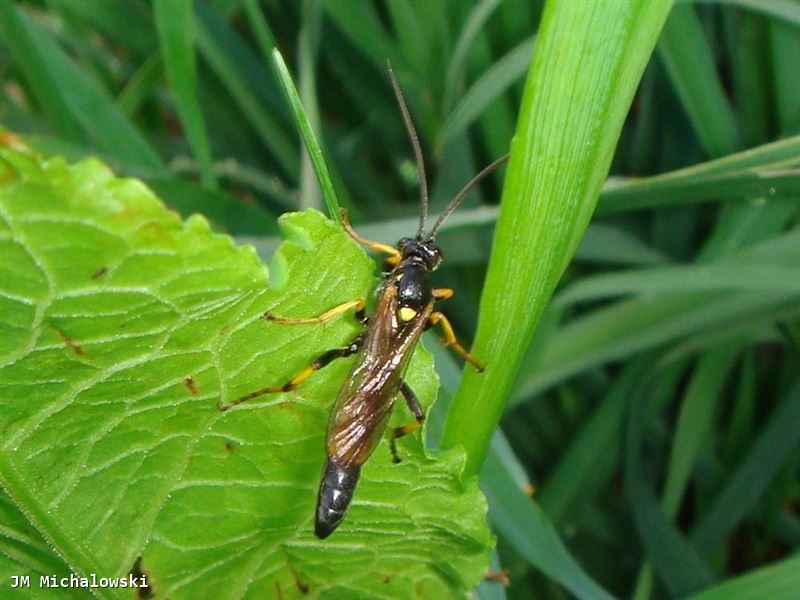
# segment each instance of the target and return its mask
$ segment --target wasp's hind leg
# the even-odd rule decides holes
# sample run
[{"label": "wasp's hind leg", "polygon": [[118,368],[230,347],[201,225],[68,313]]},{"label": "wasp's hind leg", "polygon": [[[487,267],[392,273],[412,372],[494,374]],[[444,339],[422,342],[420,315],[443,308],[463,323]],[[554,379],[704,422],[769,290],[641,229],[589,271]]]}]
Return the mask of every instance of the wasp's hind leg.
[{"label": "wasp's hind leg", "polygon": [[392,431],[390,439],[390,447],[394,463],[401,463],[397,450],[396,439],[414,432],[421,428],[425,420],[425,414],[415,394],[405,382],[401,382],[400,391],[406,401],[408,407],[416,419],[414,422],[401,426],[395,427]]},{"label": "wasp's hind leg", "polygon": [[283,324],[299,324],[324,323],[338,315],[343,313],[352,308],[356,309],[355,315],[357,320],[364,325],[367,321],[365,309],[365,302],[361,299],[355,299],[350,301],[343,303],[315,317],[303,318],[281,317],[268,312],[264,313],[263,317],[267,320]]},{"label": "wasp's hind leg", "polygon": [[351,343],[344,347],[330,350],[322,354],[307,367],[297,375],[282,385],[274,386],[269,386],[250,393],[235,400],[220,405],[220,410],[224,412],[237,405],[260,396],[272,393],[287,392],[294,389],[314,373],[331,363],[334,359],[350,356],[359,351],[363,342],[363,334],[359,334]]},{"label": "wasp's hind leg", "polygon": [[458,342],[451,325],[449,321],[443,313],[436,311],[429,316],[429,326],[434,325],[440,325],[444,336],[443,341],[444,345],[450,347],[465,360],[474,366],[478,372],[483,372],[486,367],[474,357]]}]

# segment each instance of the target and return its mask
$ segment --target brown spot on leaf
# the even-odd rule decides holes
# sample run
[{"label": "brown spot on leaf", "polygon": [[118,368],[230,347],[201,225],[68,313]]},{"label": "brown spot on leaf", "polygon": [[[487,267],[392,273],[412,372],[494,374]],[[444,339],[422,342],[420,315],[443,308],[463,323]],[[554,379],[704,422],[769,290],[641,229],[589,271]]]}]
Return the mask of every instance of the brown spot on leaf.
[{"label": "brown spot on leaf", "polygon": [[96,280],[101,278],[105,276],[108,272],[108,267],[104,266],[102,266],[95,271],[92,276],[92,279]]},{"label": "brown spot on leaf", "polygon": [[236,447],[232,442],[227,442],[223,445],[226,451],[231,453],[235,451]]},{"label": "brown spot on leaf", "polygon": [[138,583],[144,585],[139,585],[136,589],[137,598],[147,599],[153,597],[154,592],[148,580],[148,576],[142,564],[142,558],[140,555],[136,560],[130,572],[130,573],[133,578],[139,579]]},{"label": "brown spot on leaf", "polygon": [[61,330],[57,330],[59,335],[67,346],[73,350],[76,355],[85,355],[85,353],[81,346],[74,341],[70,336]]},{"label": "brown spot on leaf", "polygon": [[280,582],[276,581],[275,584],[276,594],[276,598],[279,600],[283,600],[283,592],[281,587]]},{"label": "brown spot on leaf", "polygon": [[298,574],[294,568],[289,564],[288,566],[293,577],[295,581],[295,584],[298,590],[304,595],[309,593],[309,585],[303,582],[300,578]]},{"label": "brown spot on leaf", "polygon": [[198,390],[196,384],[192,376],[188,376],[182,381],[191,394],[196,396],[198,394]]}]

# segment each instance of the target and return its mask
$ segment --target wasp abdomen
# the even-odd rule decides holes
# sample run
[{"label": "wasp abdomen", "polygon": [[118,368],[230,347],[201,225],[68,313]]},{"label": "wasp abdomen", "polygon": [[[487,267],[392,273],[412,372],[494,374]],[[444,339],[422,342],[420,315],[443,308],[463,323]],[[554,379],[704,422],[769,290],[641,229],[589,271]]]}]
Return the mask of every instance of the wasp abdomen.
[{"label": "wasp abdomen", "polygon": [[329,459],[326,464],[319,489],[315,525],[315,533],[318,538],[323,539],[329,536],[339,525],[349,505],[360,474],[360,466],[338,466]]}]

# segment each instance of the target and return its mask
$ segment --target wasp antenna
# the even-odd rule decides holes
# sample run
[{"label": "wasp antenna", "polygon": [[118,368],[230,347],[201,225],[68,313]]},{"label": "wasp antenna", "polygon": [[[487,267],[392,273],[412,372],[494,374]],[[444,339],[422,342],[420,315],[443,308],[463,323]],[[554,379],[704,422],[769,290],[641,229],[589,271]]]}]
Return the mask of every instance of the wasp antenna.
[{"label": "wasp antenna", "polygon": [[475,187],[486,177],[492,173],[498,168],[508,161],[509,153],[492,162],[470,180],[454,198],[450,202],[435,223],[428,237],[429,240],[433,240],[442,224],[445,220],[455,209],[471,190]]},{"label": "wasp antenna", "polygon": [[427,181],[423,157],[418,136],[416,131],[403,95],[390,61],[386,60],[390,79],[404,122],[414,153],[419,175],[419,187],[421,210],[419,227],[417,235],[418,240],[422,238],[427,217],[428,207],[428,196]]}]

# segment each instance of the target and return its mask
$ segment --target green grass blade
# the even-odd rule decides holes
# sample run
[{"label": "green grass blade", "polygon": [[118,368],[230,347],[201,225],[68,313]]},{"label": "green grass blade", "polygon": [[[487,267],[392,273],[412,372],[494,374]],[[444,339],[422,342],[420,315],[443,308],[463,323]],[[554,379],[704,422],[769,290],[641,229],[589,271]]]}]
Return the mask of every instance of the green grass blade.
[{"label": "green grass blade", "polygon": [[[445,112],[449,111],[456,95],[459,82],[464,70],[468,52],[473,42],[483,26],[500,4],[500,0],[480,0],[472,9],[459,35],[449,64],[445,81],[445,87],[443,105]],[[529,59],[530,51],[524,55]]]},{"label": "green grass blade", "polygon": [[709,291],[728,290],[733,292],[749,290],[782,291],[800,293],[800,280],[796,266],[780,266],[761,262],[753,264],[732,264],[728,263],[693,266],[659,267],[653,269],[629,271],[618,273],[609,272],[582,278],[557,295],[554,302],[559,307],[575,303],[611,298],[622,295],[647,294],[656,296],[664,293],[688,291]]},{"label": "green grass blade", "polygon": [[622,301],[578,317],[559,328],[551,335],[559,342],[546,344],[542,351],[534,356],[523,378],[517,383],[511,403],[515,405],[568,377],[592,367],[633,355],[685,336],[712,331],[729,332],[750,327],[755,319],[771,320],[796,308],[800,299],[797,294],[754,292],[744,292],[734,295],[723,292],[671,294],[660,298],[638,298]]},{"label": "green grass blade", "polygon": [[116,103],[122,112],[130,118],[137,112],[144,101],[154,90],[162,76],[164,67],[160,53],[156,52],[147,59],[130,79],[117,98]]},{"label": "green grass blade", "polygon": [[722,4],[729,6],[733,6],[747,10],[761,13],[765,15],[779,19],[796,27],[800,27],[800,5],[794,0],[771,0],[767,1],[759,0],[694,0],[695,3]]},{"label": "green grass blade", "polygon": [[569,514],[578,500],[586,500],[584,490],[588,480],[595,476],[598,460],[602,457],[609,457],[610,461],[602,460],[613,466],[618,463],[621,452],[621,436],[623,429],[623,419],[628,402],[632,394],[651,358],[632,361],[626,366],[593,414],[574,437],[551,476],[547,480],[540,493],[538,499],[545,512],[554,522],[559,523]]},{"label": "green grass blade", "polygon": [[[319,106],[317,100],[316,80],[315,73],[317,63],[320,38],[321,18],[321,10],[317,1],[303,0],[302,23],[299,35],[298,62],[299,84],[299,93],[302,107],[309,124],[309,131],[319,130],[320,126]],[[301,162],[300,179],[300,207],[305,208],[320,208],[320,188],[314,173],[314,166],[310,158],[308,150],[304,149]]]},{"label": "green grass blade", "polygon": [[397,70],[401,65],[401,55],[382,23],[377,11],[371,3],[363,2],[341,2],[337,0],[324,0],[322,4],[328,16],[342,31],[361,53],[366,61],[370,61],[378,73],[385,72],[386,60],[390,60]]},{"label": "green grass blade", "polygon": [[731,67],[733,78],[733,94],[735,103],[738,109],[744,143],[748,147],[763,143],[770,138],[771,123],[774,112],[772,93],[772,70],[769,58],[768,30],[769,24],[761,15],[751,13],[737,14],[737,11],[726,11],[724,24],[734,29],[728,37],[736,41],[736,47],[731,49]]},{"label": "green grass blade", "polygon": [[43,112],[49,116],[58,131],[72,141],[79,142],[83,141],[79,120],[73,115],[63,90],[59,85],[56,74],[52,73],[52,66],[40,50],[32,26],[17,7],[11,3],[0,3],[0,37],[22,72]]},{"label": "green grass blade", "polygon": [[[543,15],[534,61],[526,86],[510,161],[481,305],[474,355],[494,360],[481,375],[467,369],[450,411],[441,442],[446,446],[464,445],[469,456],[465,475],[477,472],[487,452],[491,438],[536,325],[561,274],[572,257],[591,216],[610,163],[620,131],[636,87],[670,7],[670,2],[655,3],[635,0],[599,6],[562,1],[548,2]],[[573,43],[565,44],[567,34]]]},{"label": "green grass blade", "polygon": [[216,31],[220,26],[210,8],[201,4],[196,4],[197,18],[196,40],[199,48],[215,73],[232,96],[266,148],[271,152],[285,173],[295,179],[299,170],[299,151],[285,131],[279,119],[266,107],[261,94],[257,93],[258,88],[248,81],[244,61],[233,61],[232,52],[224,49],[222,35],[227,32]]},{"label": "green grass blade", "polygon": [[518,80],[523,76],[530,66],[535,38],[531,37],[519,44],[498,61],[477,80],[462,97],[451,113],[440,131],[436,144],[437,152],[449,143],[464,133],[467,129],[486,109],[493,102]]},{"label": "green grass blade", "polygon": [[[680,596],[706,587],[713,582],[712,572],[684,537],[671,522],[649,488],[645,476],[641,447],[647,432],[648,418],[654,411],[646,405],[654,399],[650,390],[658,385],[660,377],[656,377],[655,382],[645,388],[646,392],[632,401],[627,433],[625,461],[625,492],[631,506],[634,520],[648,554],[664,583],[673,596]],[[646,598],[649,593],[649,578],[645,575],[637,589],[636,598]]]},{"label": "green grass blade", "polygon": [[[770,26],[772,58],[772,68],[774,79],[778,127],[783,136],[800,133],[800,94],[797,89],[796,78],[800,53],[800,29],[781,22],[771,22]],[[796,7],[798,14],[797,25],[800,25],[800,3]]]},{"label": "green grass blade", "polygon": [[[707,432],[713,429],[713,418],[717,401],[731,365],[740,349],[739,344],[729,344],[724,347],[713,349],[702,356],[693,374],[682,400],[670,455],[661,503],[663,517],[659,514],[658,519],[674,520],[689,481],[702,442],[707,439]],[[650,561],[645,561],[640,572],[637,599],[648,596]],[[676,563],[674,556],[662,557],[654,552],[653,561],[662,561],[661,570],[662,578],[672,570],[669,565]],[[677,586],[682,590],[698,585],[693,578]],[[649,526],[646,518],[639,521],[640,530]],[[681,538],[680,546],[686,546],[686,542]],[[649,544],[650,548],[656,543],[653,539]],[[671,573],[667,578],[672,579]]]},{"label": "green grass blade", "polygon": [[385,4],[386,11],[392,25],[391,29],[396,33],[397,47],[406,60],[409,67],[426,79],[428,68],[431,64],[431,50],[430,39],[421,22],[423,9],[414,10],[409,0],[397,0]]},{"label": "green grass blade", "polygon": [[291,108],[299,131],[312,162],[323,194],[329,217],[336,222],[342,222],[335,190],[319,144],[306,115],[299,95],[283,59],[279,51],[276,48],[273,52],[273,61],[287,101]]},{"label": "green grass blade", "polygon": [[274,35],[261,10],[258,5],[257,0],[243,0],[243,6],[249,23],[257,42],[263,57],[268,62],[273,50],[276,47]]},{"label": "green grass blade", "polygon": [[[55,101],[59,115],[65,107],[68,112],[67,122],[78,123],[91,139],[110,156],[126,164],[144,171],[166,174],[164,163],[150,144],[116,106],[107,91],[94,79],[84,71],[42,30],[11,3],[0,3],[0,27],[13,30],[4,32],[4,36],[9,32],[21,43],[25,53],[29,50],[36,53],[39,69],[31,73],[31,77],[43,77],[47,95],[42,100]],[[61,98],[54,98],[52,94],[58,94]]]},{"label": "green grass blade", "polygon": [[123,48],[137,61],[142,60],[158,49],[157,36],[153,26],[153,17],[147,2],[124,0],[85,0],[77,2],[70,0],[48,0],[47,4],[65,16],[65,24],[70,25],[79,24],[89,30],[96,31],[113,43]]},{"label": "green grass blade", "polygon": [[738,126],[732,109],[725,95],[713,58],[694,8],[686,4],[678,4],[671,12],[658,45],[659,53],[665,64],[676,91],[699,138],[708,154],[715,157],[732,153],[739,147]]},{"label": "green grass blade", "polygon": [[194,44],[194,17],[191,0],[155,0],[153,6],[165,71],[173,93],[178,114],[199,167],[204,186],[211,189],[217,189],[218,185],[213,169],[211,152],[197,92],[197,74]]},{"label": "green grass blade", "polygon": [[714,349],[702,356],[693,374],[682,400],[674,435],[662,500],[662,506],[667,517],[674,519],[689,480],[702,444],[707,439],[708,433],[713,427],[713,420],[722,387],[734,360],[740,351],[739,344],[728,344],[723,347]]},{"label": "green grass blade", "polygon": [[549,576],[563,585],[578,598],[588,600],[611,600],[611,596],[594,582],[573,559],[544,512],[519,488],[511,474],[506,470],[494,452],[490,452],[481,474],[481,486],[489,502],[489,517],[494,529],[528,561]]},{"label": "green grass blade", "polygon": [[778,198],[798,193],[800,189],[800,136],[794,136],[721,158],[656,176],[637,180],[632,180],[620,185],[609,185],[602,193],[597,213],[602,214],[723,199],[728,200],[750,200],[754,198]]},{"label": "green grass blade", "polygon": [[691,596],[686,600],[796,600],[798,591],[800,587],[800,555],[793,555],[788,558],[758,569],[751,571],[698,593]]},{"label": "green grass blade", "polygon": [[748,453],[717,499],[713,507],[689,537],[693,545],[703,556],[711,556],[746,515],[753,510],[767,487],[789,458],[795,455],[800,442],[800,381],[796,381],[784,400],[772,414]]},{"label": "green grass blade", "polygon": [[756,371],[754,354],[751,350],[742,357],[740,371],[736,386],[736,391],[721,452],[726,464],[735,464],[739,461],[751,438],[756,414],[757,392]]}]

